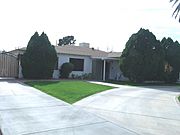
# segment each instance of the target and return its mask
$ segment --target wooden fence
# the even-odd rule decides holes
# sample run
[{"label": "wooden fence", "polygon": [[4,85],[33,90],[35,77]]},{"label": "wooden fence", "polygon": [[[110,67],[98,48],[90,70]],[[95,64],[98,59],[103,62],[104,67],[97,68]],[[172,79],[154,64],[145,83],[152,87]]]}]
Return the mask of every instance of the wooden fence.
[{"label": "wooden fence", "polygon": [[0,53],[0,77],[18,77],[18,70],[19,66],[18,65],[18,61],[17,57],[12,55],[13,54],[5,53]]}]

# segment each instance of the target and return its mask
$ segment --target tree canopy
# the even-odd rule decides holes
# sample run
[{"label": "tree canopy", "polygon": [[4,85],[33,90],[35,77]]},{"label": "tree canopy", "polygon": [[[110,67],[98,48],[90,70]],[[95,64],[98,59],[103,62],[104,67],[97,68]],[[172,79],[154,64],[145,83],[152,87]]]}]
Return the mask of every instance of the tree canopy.
[{"label": "tree canopy", "polygon": [[165,53],[165,65],[166,63],[165,67],[166,67],[164,74],[164,78],[166,82],[174,82],[179,78],[180,66],[180,46],[178,42],[176,40],[175,42],[170,38],[163,38],[161,42],[161,46],[162,46]]},{"label": "tree canopy", "polygon": [[75,44],[76,40],[75,41],[74,36],[65,36],[67,37],[63,37],[62,39],[59,39],[59,41],[58,45],[61,46],[66,45],[70,45]]},{"label": "tree canopy", "polygon": [[122,55],[120,59],[120,67],[124,75],[124,76],[128,77],[131,81],[140,82],[142,82],[146,80],[151,80],[155,79],[158,80],[162,70],[163,66],[164,53],[161,46],[160,45],[160,41],[156,40],[156,39],[155,35],[147,30],[143,29],[140,29],[137,33],[132,35],[127,42],[126,45],[125,49],[123,51]]},{"label": "tree canopy", "polygon": [[163,38],[161,41],[157,40],[154,34],[148,30],[142,29],[140,29],[137,33],[133,34],[129,39],[126,44],[126,46],[120,58],[120,68],[124,75],[124,76],[128,77],[131,81],[138,82],[149,81],[147,80],[156,81],[162,81],[170,83],[172,82],[176,82],[179,77],[180,67],[180,45],[176,40],[175,42],[170,38]]},{"label": "tree canopy", "polygon": [[47,35],[44,32],[39,36],[38,32],[35,32],[35,33],[31,38],[28,43],[27,48],[25,52],[22,57],[21,61],[22,71],[24,78],[42,79],[51,78],[53,73],[54,67],[57,60],[57,55],[54,46],[52,46],[49,40]]}]

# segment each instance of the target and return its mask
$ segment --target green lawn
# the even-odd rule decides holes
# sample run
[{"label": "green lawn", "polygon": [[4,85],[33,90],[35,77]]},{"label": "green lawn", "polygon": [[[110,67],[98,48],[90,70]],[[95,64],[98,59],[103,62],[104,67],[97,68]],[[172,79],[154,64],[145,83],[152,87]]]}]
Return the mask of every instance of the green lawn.
[{"label": "green lawn", "polygon": [[41,91],[53,96],[71,104],[76,102],[81,99],[91,95],[97,93],[107,90],[112,89],[113,87],[101,85],[89,83],[90,82],[80,81],[34,81],[30,82],[26,82],[26,84],[27,84],[40,90],[42,90]]}]

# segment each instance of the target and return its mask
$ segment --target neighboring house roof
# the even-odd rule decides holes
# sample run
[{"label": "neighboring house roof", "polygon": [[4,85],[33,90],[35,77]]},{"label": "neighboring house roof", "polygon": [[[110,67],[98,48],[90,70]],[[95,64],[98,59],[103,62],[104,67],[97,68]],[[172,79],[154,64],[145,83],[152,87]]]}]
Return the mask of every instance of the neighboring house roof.
[{"label": "neighboring house roof", "polygon": [[122,52],[110,52],[109,54],[108,52],[108,57],[115,58],[119,58],[122,54]]},{"label": "neighboring house roof", "polygon": [[[89,56],[93,58],[106,58],[104,57],[113,58],[119,58],[121,56],[121,52],[107,52],[99,50],[92,48],[85,47],[72,45],[66,45],[64,46],[55,46],[56,52],[59,54],[67,54],[76,55]],[[26,49],[26,47],[22,47],[24,48],[16,49],[9,52],[12,53],[13,53],[17,55],[19,54],[23,54]]]},{"label": "neighboring house roof", "polygon": [[24,48],[16,49],[8,52],[12,54],[13,54],[17,56],[19,54],[23,54],[25,52],[26,48],[27,47],[22,47]]}]

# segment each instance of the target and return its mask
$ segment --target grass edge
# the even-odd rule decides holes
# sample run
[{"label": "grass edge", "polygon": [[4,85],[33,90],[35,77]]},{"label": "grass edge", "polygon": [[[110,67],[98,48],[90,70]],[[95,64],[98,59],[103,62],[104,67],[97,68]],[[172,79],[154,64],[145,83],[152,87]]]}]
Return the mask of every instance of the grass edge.
[{"label": "grass edge", "polygon": [[[91,93],[88,94],[81,97],[81,98],[74,102],[72,101],[66,101],[66,99],[61,98],[51,93],[46,92],[40,88],[38,88],[32,85],[31,83],[36,83],[41,82],[39,83],[43,82],[42,83],[46,82],[47,83],[52,83],[50,82],[54,83],[51,81],[46,80],[44,81],[45,80],[41,81],[35,80],[36,81],[32,80],[34,81],[26,81],[22,83],[24,84],[31,87],[36,89],[44,93],[53,97],[61,100],[67,103],[72,105],[73,104],[83,99],[98,93],[104,92],[108,90],[110,90],[115,88],[117,87],[110,86],[99,84],[95,84],[88,81],[80,80],[73,80],[72,82],[76,82],[76,81],[80,82],[84,82],[95,85],[100,85],[106,87],[112,87],[104,90],[102,90]],[[54,81],[57,82],[70,82],[72,81],[70,80],[65,80],[61,81]]]},{"label": "grass edge", "polygon": [[177,95],[175,98],[176,103],[180,106],[180,95]]}]

